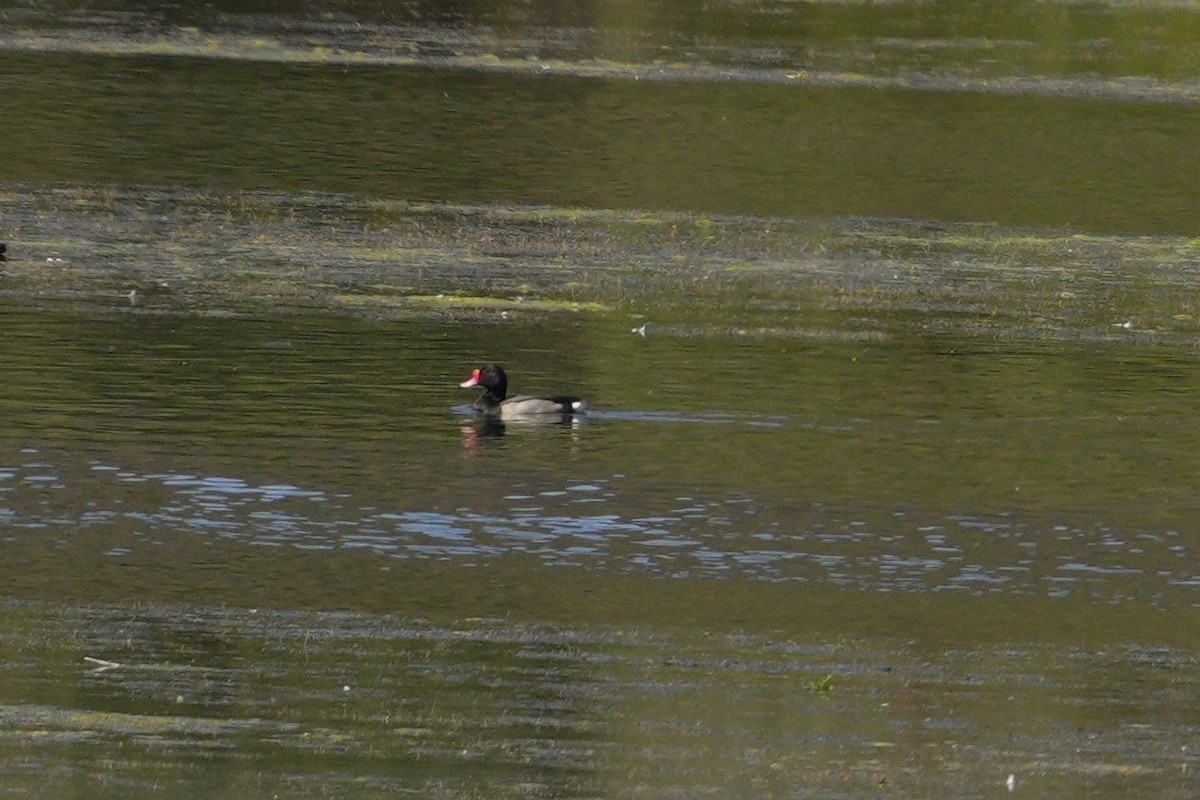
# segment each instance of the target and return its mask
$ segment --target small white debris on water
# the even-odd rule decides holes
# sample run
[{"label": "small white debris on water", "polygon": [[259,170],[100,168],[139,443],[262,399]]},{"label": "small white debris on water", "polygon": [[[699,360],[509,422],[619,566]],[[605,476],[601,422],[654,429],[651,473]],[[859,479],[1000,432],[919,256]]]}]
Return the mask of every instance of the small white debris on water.
[{"label": "small white debris on water", "polygon": [[99,673],[114,669],[121,667],[120,663],[84,655],[84,661],[97,666],[89,670],[93,673]]},{"label": "small white debris on water", "polygon": [[633,328],[631,329],[631,333],[645,337],[647,334],[647,324],[644,324],[639,327]]}]

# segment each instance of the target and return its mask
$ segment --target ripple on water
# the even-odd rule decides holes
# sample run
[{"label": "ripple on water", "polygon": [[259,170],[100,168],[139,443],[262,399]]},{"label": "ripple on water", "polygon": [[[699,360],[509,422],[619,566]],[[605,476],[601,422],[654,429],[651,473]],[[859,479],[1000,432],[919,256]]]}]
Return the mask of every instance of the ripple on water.
[{"label": "ripple on water", "polygon": [[[694,493],[670,495],[651,502],[624,494],[628,482],[615,479],[572,481],[537,492],[511,492],[492,509],[388,508],[376,502],[356,504],[352,495],[278,482],[258,484],[230,475],[204,475],[185,472],[140,472],[109,463],[93,462],[85,479],[70,478],[71,471],[42,457],[21,466],[0,468],[0,521],[11,534],[77,529],[115,530],[154,543],[173,533],[266,547],[288,547],[310,551],[365,550],[396,559],[488,560],[511,554],[533,555],[549,566],[639,572],[666,577],[743,578],[770,581],[823,581],[849,588],[877,591],[1016,593],[1067,596],[1080,591],[1107,598],[1125,598],[1200,585],[1177,532],[1126,534],[1106,525],[1039,524],[1003,514],[992,517],[954,514],[938,520],[912,519],[901,513],[844,517],[817,502],[784,509],[768,507],[747,496],[713,500]],[[49,495],[82,480],[88,500],[73,511]],[[126,534],[105,552],[111,557],[124,557],[132,547]],[[128,486],[140,486],[138,502],[128,502]],[[663,510],[646,513],[656,502]]]}]

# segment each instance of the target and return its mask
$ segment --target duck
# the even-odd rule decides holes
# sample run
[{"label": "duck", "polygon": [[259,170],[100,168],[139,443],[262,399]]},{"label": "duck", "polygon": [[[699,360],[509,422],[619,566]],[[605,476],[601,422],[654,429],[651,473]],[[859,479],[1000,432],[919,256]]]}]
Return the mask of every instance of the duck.
[{"label": "duck", "polygon": [[585,412],[587,406],[586,401],[577,397],[567,396],[542,397],[521,395],[507,398],[508,378],[503,368],[494,363],[473,370],[469,378],[460,384],[461,388],[482,388],[486,390],[474,403],[475,410],[482,415],[503,420],[523,419],[552,419],[554,415],[564,418]]}]

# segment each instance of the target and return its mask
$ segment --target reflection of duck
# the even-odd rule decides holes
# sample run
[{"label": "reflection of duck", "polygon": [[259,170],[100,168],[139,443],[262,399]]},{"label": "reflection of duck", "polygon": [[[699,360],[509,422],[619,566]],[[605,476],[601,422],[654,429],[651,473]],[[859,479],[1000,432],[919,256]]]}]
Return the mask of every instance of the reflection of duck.
[{"label": "reflection of duck", "polygon": [[6,261],[6,254],[5,256],[7,245],[4,243],[0,243],[0,262]]},{"label": "reflection of duck", "polygon": [[459,385],[463,388],[484,387],[485,391],[474,403],[475,409],[482,414],[504,420],[535,420],[549,421],[557,417],[566,418],[585,410],[586,402],[580,398],[567,396],[538,397],[525,395],[507,398],[507,377],[502,367],[495,365],[488,365],[474,370],[469,378]]}]

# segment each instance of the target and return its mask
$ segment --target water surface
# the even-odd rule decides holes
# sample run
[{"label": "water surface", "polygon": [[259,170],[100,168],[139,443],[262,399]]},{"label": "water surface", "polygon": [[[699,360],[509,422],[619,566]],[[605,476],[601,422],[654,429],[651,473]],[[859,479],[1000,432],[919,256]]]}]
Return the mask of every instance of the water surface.
[{"label": "water surface", "polygon": [[[1189,796],[1195,716],[1179,698],[1194,681],[1196,590],[1190,485],[1195,429],[1178,352],[1093,343],[1053,347],[905,341],[757,343],[634,335],[605,321],[576,315],[508,324],[502,348],[491,330],[434,320],[368,322],[342,316],[255,319],[8,311],[3,453],[4,583],[19,601],[5,610],[13,679],[7,683],[11,787],[25,786],[35,763],[60,763],[64,780],[104,795],[111,788],[76,755],[123,749],[118,791],[137,793],[166,778],[196,797],[261,789],[370,796],[399,789],[446,796],[689,796],[697,787],[788,796],[807,785],[827,796],[858,796],[880,783],[913,797],[949,787],[969,797],[1000,793],[1010,773],[1034,794]],[[523,364],[522,388],[569,383],[592,397],[598,411],[579,425],[481,429],[461,408],[467,352]],[[590,341],[594,350],[545,349],[546,339]],[[606,349],[622,353],[604,373],[590,367]],[[225,769],[197,771],[197,758]]]},{"label": "water surface", "polygon": [[[969,3],[327,4],[320,15],[252,3],[0,5],[6,170],[0,189],[0,329],[0,649],[0,787],[16,796],[180,796],[667,797],[1196,796],[1197,475],[1196,12],[1182,4]],[[472,417],[459,381],[487,360],[507,364],[517,390],[583,393],[595,411],[575,424],[487,426]]]},{"label": "water surface", "polygon": [[984,15],[971,3],[716,5],[702,13],[689,4],[653,3],[641,13],[607,2],[574,9],[506,4],[485,8],[334,7],[322,20],[247,13],[245,8],[183,12],[151,3],[98,13],[1,8],[12,30],[1,40],[11,181],[129,183],[213,188],[351,192],[389,198],[788,216],[858,215],[1072,227],[1092,231],[1189,234],[1194,228],[1196,158],[1196,14],[1174,6],[1012,3]]}]

